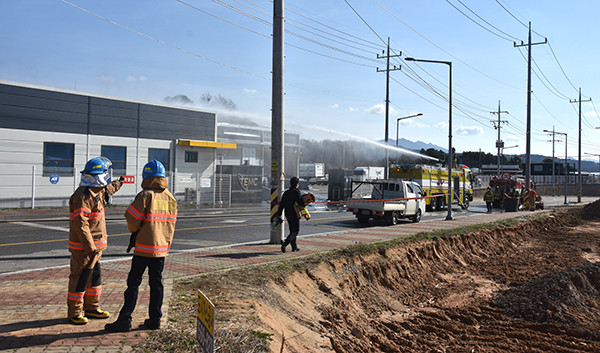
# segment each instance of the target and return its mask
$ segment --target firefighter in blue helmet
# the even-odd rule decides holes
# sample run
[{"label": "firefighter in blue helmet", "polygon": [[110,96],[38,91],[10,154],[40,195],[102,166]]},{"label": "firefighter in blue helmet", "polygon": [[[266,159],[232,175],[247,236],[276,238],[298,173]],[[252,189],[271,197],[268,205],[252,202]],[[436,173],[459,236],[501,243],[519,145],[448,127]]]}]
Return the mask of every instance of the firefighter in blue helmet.
[{"label": "firefighter in blue helmet", "polygon": [[99,301],[101,292],[101,274],[100,261],[103,251],[107,246],[107,238],[104,205],[108,202],[108,198],[120,189],[123,183],[122,177],[117,181],[111,181],[109,170],[112,164],[109,159],[102,157],[96,157],[87,162],[82,172],[80,185],[72,195],[69,202],[70,214],[69,249],[71,253],[67,301],[68,311],[68,318],[71,323],[80,325],[88,323],[88,317],[100,319],[108,318],[110,314],[100,309]]},{"label": "firefighter in blue helmet", "polygon": [[149,329],[160,329],[162,313],[161,308],[163,301],[164,291],[162,281],[162,275],[165,259],[168,254],[173,237],[177,215],[177,201],[168,190],[168,182],[165,176],[165,168],[161,162],[154,160],[145,165],[143,171],[142,191],[138,194],[125,213],[128,229],[132,234],[129,246],[134,248],[134,255],[132,259],[130,271],[127,278],[127,288],[124,294],[124,304],[120,311],[118,319],[114,323],[106,324],[104,329],[110,332],[127,332],[131,330],[132,315],[135,308],[139,289],[145,269],[148,268],[150,291],[150,299],[148,309],[148,318],[144,322],[144,326]]}]

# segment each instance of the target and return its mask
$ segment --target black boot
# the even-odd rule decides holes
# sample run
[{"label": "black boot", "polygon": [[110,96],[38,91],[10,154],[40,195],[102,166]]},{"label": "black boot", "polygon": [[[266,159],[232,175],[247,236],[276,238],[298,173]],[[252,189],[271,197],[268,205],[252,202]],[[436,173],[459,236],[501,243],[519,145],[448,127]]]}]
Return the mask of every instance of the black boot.
[{"label": "black boot", "polygon": [[160,329],[161,325],[161,323],[160,319],[156,320],[150,319],[146,319],[143,324],[146,328],[154,330]]},{"label": "black boot", "polygon": [[131,331],[131,318],[127,319],[119,319],[116,321],[110,324],[106,324],[105,326],[105,330],[111,332],[127,332]]},{"label": "black boot", "polygon": [[286,245],[283,240],[282,242],[281,240],[281,249],[282,253],[285,253],[286,251]]}]

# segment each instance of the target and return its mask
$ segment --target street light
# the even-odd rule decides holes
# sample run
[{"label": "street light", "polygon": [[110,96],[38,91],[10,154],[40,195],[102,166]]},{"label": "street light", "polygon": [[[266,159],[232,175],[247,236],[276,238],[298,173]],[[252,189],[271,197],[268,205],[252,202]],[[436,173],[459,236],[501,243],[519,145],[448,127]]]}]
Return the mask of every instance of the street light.
[{"label": "street light", "polygon": [[446,220],[453,220],[452,213],[453,196],[452,185],[453,181],[452,174],[452,164],[453,160],[452,143],[452,61],[438,61],[434,60],[416,59],[411,57],[407,57],[403,60],[408,61],[445,64],[449,66],[449,96],[448,100],[449,104],[449,148],[448,179],[448,189],[449,197],[448,208],[448,212]]},{"label": "street light", "polygon": [[567,183],[568,169],[568,165],[567,146],[567,133],[558,132],[554,131],[554,133],[560,135],[564,135],[565,137],[565,199],[564,204],[567,204]]},{"label": "street light", "polygon": [[501,162],[501,167],[500,165],[501,175],[503,172],[503,167],[504,155],[504,151],[505,149],[514,148],[518,147],[518,145],[513,145],[515,146],[502,147],[501,150],[501,157],[502,155]]},{"label": "street light", "polygon": [[[399,147],[398,143],[399,133],[399,121],[402,120],[415,117],[421,116],[424,114],[422,113],[418,113],[416,114],[415,114],[403,117],[397,118],[397,130],[396,141],[396,145],[397,149]],[[396,164],[398,164],[398,151],[396,151]]]}]

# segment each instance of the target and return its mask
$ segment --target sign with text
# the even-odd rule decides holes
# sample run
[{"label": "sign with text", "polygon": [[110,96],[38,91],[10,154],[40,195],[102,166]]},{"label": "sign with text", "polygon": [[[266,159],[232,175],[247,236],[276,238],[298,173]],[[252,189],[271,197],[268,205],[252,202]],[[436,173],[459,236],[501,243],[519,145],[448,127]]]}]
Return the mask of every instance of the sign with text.
[{"label": "sign with text", "polygon": [[126,184],[134,184],[135,182],[135,176],[131,176],[123,175],[122,177],[124,178],[123,183]]},{"label": "sign with text", "polygon": [[197,340],[205,353],[214,353],[214,304],[198,289],[197,323]]},{"label": "sign with text", "polygon": [[210,188],[211,186],[211,179],[208,179],[206,178],[201,180],[201,187],[204,188]]}]

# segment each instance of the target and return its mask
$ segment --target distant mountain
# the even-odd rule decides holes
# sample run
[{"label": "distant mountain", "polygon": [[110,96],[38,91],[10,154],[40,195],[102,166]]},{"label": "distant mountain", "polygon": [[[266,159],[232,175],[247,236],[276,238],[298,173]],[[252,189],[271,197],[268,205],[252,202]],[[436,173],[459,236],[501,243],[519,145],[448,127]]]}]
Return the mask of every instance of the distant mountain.
[{"label": "distant mountain", "polygon": [[[447,153],[447,149],[431,143],[426,143],[422,141],[418,141],[414,142],[401,137],[398,141],[398,146],[407,149],[412,150],[418,152],[422,149],[428,150],[426,149],[432,148],[437,150],[441,150]],[[397,142],[394,140],[390,140],[389,143],[395,146]]]}]

